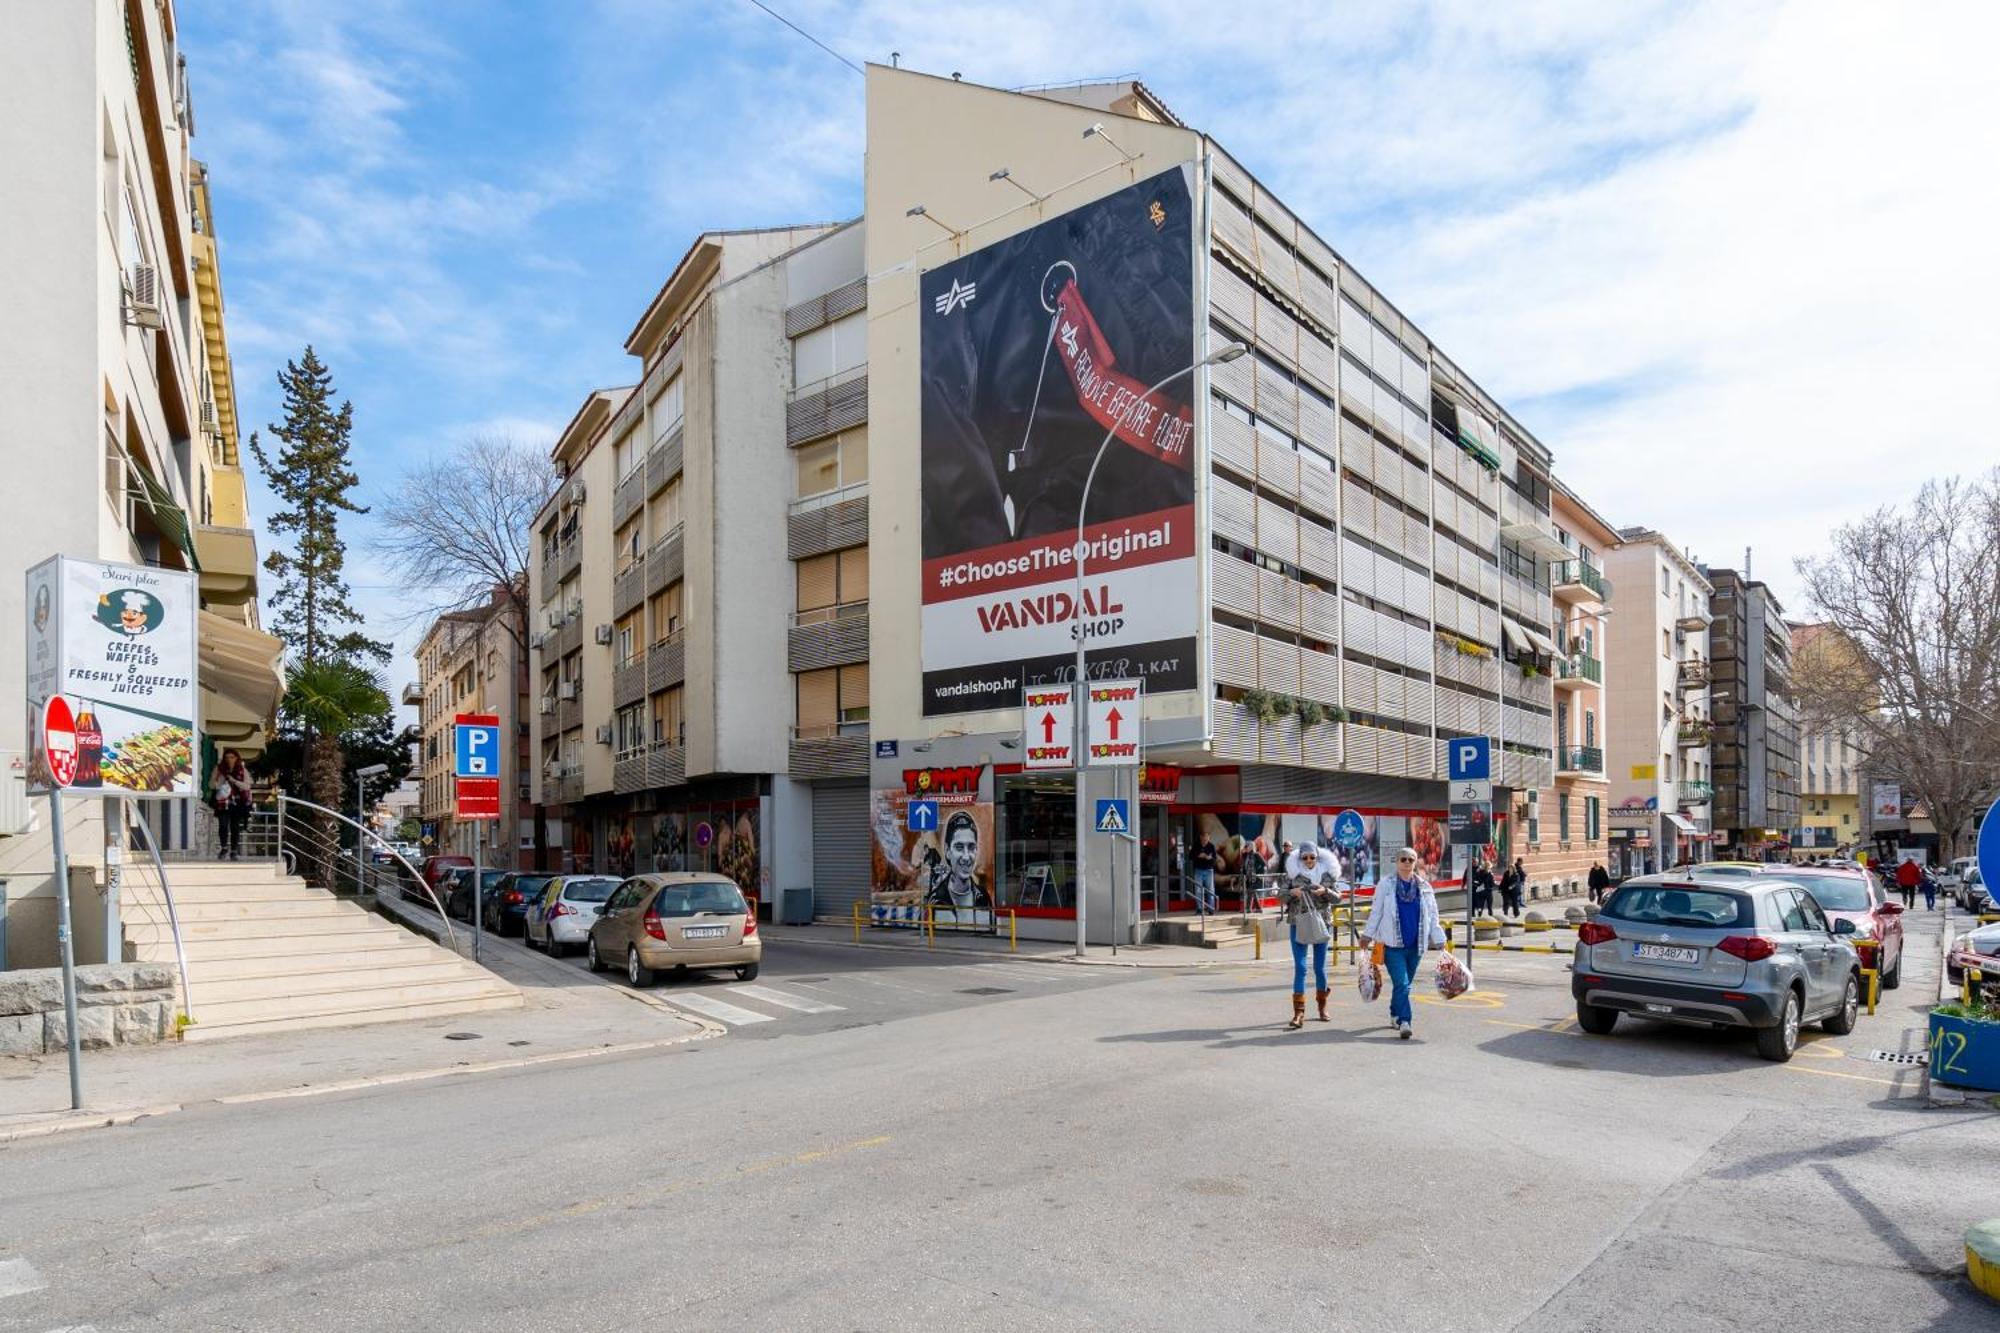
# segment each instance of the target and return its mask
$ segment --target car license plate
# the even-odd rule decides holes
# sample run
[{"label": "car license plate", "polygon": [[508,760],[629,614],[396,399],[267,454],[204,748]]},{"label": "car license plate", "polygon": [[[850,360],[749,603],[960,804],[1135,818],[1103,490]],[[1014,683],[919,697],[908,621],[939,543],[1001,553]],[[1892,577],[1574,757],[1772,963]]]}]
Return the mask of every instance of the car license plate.
[{"label": "car license plate", "polygon": [[1700,962],[1700,950],[1696,948],[1656,944],[1634,943],[1634,959],[1642,961],[1694,964]]},{"label": "car license plate", "polygon": [[1662,1014],[1670,1014],[1674,1012],[1671,1005],[1655,1003],[1645,1003],[1645,1008],[1648,1012]]},{"label": "car license plate", "polygon": [[686,939],[700,939],[719,938],[725,936],[728,928],[724,926],[697,926],[684,928],[682,936]]}]

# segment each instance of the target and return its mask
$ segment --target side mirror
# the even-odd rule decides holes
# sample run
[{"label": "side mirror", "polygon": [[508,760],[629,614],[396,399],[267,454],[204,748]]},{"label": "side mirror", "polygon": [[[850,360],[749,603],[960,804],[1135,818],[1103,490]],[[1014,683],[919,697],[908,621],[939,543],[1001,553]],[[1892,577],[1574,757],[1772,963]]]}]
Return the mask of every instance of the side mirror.
[{"label": "side mirror", "polygon": [[1843,918],[1835,920],[1832,924],[1832,934],[1837,936],[1854,935],[1857,930],[1856,924],[1851,920]]}]

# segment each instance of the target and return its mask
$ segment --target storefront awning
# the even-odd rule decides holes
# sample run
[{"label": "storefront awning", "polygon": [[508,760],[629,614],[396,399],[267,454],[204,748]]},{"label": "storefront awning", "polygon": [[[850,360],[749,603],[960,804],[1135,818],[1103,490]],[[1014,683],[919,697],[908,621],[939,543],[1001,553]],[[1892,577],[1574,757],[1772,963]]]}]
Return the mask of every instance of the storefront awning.
[{"label": "storefront awning", "polygon": [[198,570],[200,566],[192,538],[192,527],[186,512],[160,483],[142,469],[135,466],[131,470],[141,484],[141,492],[137,498],[144,504],[163,537],[184,553],[189,567]]},{"label": "storefront awning", "polygon": [[1665,816],[1681,833],[1691,836],[1698,836],[1698,829],[1691,821],[1678,813],[1669,811],[1665,812]]},{"label": "storefront awning", "polygon": [[215,734],[220,744],[226,727],[240,730],[253,721],[259,729],[275,719],[285,684],[282,666],[283,643],[277,638],[220,614],[204,610],[199,613],[198,666],[206,704],[211,693],[221,705],[212,710],[219,724]]}]

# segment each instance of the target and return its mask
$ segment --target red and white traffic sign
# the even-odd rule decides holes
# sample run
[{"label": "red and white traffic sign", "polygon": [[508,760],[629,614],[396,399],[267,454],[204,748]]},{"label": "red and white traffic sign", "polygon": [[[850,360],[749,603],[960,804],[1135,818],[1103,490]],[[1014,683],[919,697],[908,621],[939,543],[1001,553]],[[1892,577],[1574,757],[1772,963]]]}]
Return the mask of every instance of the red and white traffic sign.
[{"label": "red and white traffic sign", "polygon": [[1116,680],[1089,683],[1087,713],[1087,763],[1092,766],[1137,766],[1140,761],[1142,732],[1143,680]]},{"label": "red and white traffic sign", "polygon": [[78,765],[78,747],[77,730],[71,709],[63,695],[55,694],[48,699],[43,716],[42,738],[47,764],[56,786],[67,788],[74,782]]},{"label": "red and white traffic sign", "polygon": [[497,821],[500,817],[499,778],[456,778],[456,818],[462,821]]},{"label": "red and white traffic sign", "polygon": [[1023,770],[1067,770],[1075,767],[1074,753],[1075,735],[1074,690],[1070,685],[1056,687],[1026,687],[1023,693]]}]

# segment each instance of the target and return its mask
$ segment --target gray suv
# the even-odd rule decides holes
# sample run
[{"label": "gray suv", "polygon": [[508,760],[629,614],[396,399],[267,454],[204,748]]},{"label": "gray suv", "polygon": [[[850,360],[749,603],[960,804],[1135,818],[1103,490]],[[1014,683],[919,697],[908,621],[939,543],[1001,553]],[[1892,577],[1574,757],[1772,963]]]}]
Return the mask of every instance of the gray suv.
[{"label": "gray suv", "polygon": [[1595,918],[1579,928],[1571,982],[1580,1027],[1599,1036],[1612,1032],[1621,1013],[1673,1023],[1753,1029],[1760,1056],[1775,1062],[1791,1059],[1802,1023],[1818,1021],[1826,1032],[1846,1035],[1856,1024],[1861,991],[1859,958],[1850,940],[1854,923],[1829,919],[1807,889],[1780,879],[1722,879],[1673,874],[1624,881]]}]

